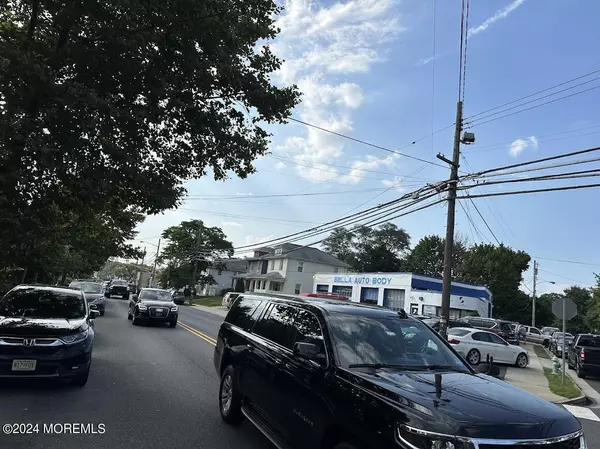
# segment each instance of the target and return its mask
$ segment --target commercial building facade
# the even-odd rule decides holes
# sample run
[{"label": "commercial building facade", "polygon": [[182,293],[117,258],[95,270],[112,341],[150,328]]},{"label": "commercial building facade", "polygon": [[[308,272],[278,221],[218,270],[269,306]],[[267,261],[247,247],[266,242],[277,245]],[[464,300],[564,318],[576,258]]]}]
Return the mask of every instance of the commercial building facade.
[{"label": "commercial building facade", "polygon": [[[325,293],[340,294],[355,302],[374,304],[397,310],[402,309],[411,314],[437,316],[441,315],[442,279],[411,273],[350,273],[344,274],[318,273],[313,276],[313,293]],[[478,315],[482,317],[491,317],[493,304],[491,292],[485,287],[466,283],[453,282],[451,287],[450,310],[450,317],[457,318],[472,315]]]}]

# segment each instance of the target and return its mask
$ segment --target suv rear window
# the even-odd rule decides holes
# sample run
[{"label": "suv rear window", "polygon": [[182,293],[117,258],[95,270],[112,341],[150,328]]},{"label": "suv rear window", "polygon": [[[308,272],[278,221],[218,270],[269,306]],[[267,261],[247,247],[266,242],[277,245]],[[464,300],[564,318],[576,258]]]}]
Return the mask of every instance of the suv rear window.
[{"label": "suv rear window", "polygon": [[594,336],[581,336],[578,343],[579,346],[598,347],[600,347],[600,337]]},{"label": "suv rear window", "polygon": [[256,334],[260,335],[269,340],[289,349],[293,348],[294,331],[293,322],[297,309],[285,304],[274,303],[257,325],[254,331]]},{"label": "suv rear window", "polygon": [[78,319],[86,317],[86,306],[82,295],[75,291],[71,294],[60,292],[44,290],[25,289],[9,292],[4,298],[0,300],[0,316],[9,317],[52,318]]},{"label": "suv rear window", "polygon": [[251,331],[256,321],[259,314],[257,312],[262,301],[255,298],[251,298],[242,296],[239,296],[233,304],[225,319],[225,321],[246,331]]}]

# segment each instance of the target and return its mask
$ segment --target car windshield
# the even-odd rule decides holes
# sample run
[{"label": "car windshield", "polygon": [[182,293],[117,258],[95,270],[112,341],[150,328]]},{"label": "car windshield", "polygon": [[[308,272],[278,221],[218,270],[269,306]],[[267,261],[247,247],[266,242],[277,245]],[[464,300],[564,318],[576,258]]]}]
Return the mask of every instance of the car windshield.
[{"label": "car windshield", "polygon": [[600,347],[600,337],[598,336],[581,336],[578,343],[579,346],[596,347]]},{"label": "car windshield", "polygon": [[126,281],[116,280],[112,282],[112,285],[117,286],[128,286],[128,283]]},{"label": "car windshield", "polygon": [[161,301],[171,301],[173,296],[167,291],[159,290],[161,291],[153,290],[141,290],[139,297],[140,300]]},{"label": "car windshield", "polygon": [[74,292],[72,294],[45,290],[24,289],[10,292],[0,300],[0,316],[7,317],[53,318],[57,318],[76,319],[85,317],[86,313],[85,303],[80,293]]},{"label": "car windshield", "polygon": [[437,334],[418,320],[401,318],[394,316],[385,317],[379,316],[372,317],[347,314],[340,314],[329,317],[329,324],[339,364],[346,368],[351,368],[355,365],[390,365],[400,367],[404,369],[425,369],[437,367],[468,372],[467,368],[453,352],[448,348]]},{"label": "car windshield", "polygon": [[95,283],[89,283],[77,282],[79,283],[74,283],[70,285],[72,286],[70,287],[79,289],[85,292],[86,293],[101,293],[103,288],[101,284]]}]

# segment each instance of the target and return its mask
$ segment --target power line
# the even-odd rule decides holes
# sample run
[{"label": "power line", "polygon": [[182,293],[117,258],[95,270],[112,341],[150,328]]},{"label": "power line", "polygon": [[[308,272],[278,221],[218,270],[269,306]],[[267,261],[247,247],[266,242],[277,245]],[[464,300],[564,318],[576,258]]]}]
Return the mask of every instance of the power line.
[{"label": "power line", "polygon": [[598,77],[569,87],[549,94],[539,98],[533,99],[523,103],[486,115],[477,119],[473,122],[470,121],[469,124],[476,123],[481,120],[485,120],[489,118],[512,110],[517,109],[528,104],[534,103],[547,98],[551,97],[560,93],[568,91],[573,89],[590,83],[596,81],[600,80],[600,77]]},{"label": "power line", "polygon": [[475,178],[492,173],[513,168],[516,168],[559,159],[592,152],[600,150],[600,146],[586,149],[562,154],[554,156],[518,163],[494,168],[467,175],[463,179]]},{"label": "power line", "polygon": [[179,210],[202,213],[229,218],[233,218],[242,219],[263,221],[268,222],[282,222],[286,223],[309,224],[318,224],[318,222],[305,221],[284,219],[265,217],[250,216],[245,214],[234,214],[218,212],[214,212],[205,210],[192,209],[182,208],[177,209]]},{"label": "power line", "polygon": [[470,198],[468,194],[467,195],[467,196],[470,200],[478,214],[484,223],[487,228],[498,244],[499,246],[501,243],[496,236],[478,208],[474,201]]},{"label": "power line", "polygon": [[485,181],[471,185],[464,185],[461,187],[457,187],[458,190],[465,190],[483,186],[496,185],[511,183],[545,181],[557,180],[576,179],[600,176],[600,168],[596,169],[575,172],[571,172],[526,178],[509,179],[494,181],[483,180]]},{"label": "power line", "polygon": [[[507,171],[502,173],[497,173],[488,175],[480,176],[485,180],[491,178],[517,174],[535,172],[545,170],[549,170],[558,168],[571,166],[585,164],[600,161],[600,156],[595,158],[585,159],[576,161],[549,165],[527,169]],[[553,174],[549,176],[555,176],[558,174]]]},{"label": "power line", "polygon": [[592,263],[577,261],[566,260],[560,259],[548,258],[536,256],[531,256],[537,259],[545,260],[563,263],[575,264],[589,266],[596,267],[600,268],[600,263],[596,264]]},{"label": "power line", "polygon": [[[411,159],[439,167],[446,168],[442,165],[435,162],[426,160],[418,157],[413,156],[375,144],[356,138],[339,133],[304,121],[290,117],[287,119],[319,130],[349,140],[368,146]],[[402,148],[413,145],[420,141],[424,140],[429,137],[429,135],[403,146]],[[445,129],[450,128],[449,127],[443,128]],[[437,131],[440,132],[444,129]]]},{"label": "power line", "polygon": [[479,126],[498,120],[509,117],[515,115],[543,106],[554,103],[558,101],[572,97],[578,95],[600,88],[600,84],[587,89],[549,101],[545,102],[520,110],[507,114],[503,115],[480,122],[473,122],[466,126],[466,128],[471,128],[474,126]]},{"label": "power line", "polygon": [[550,271],[539,268],[539,270],[552,275],[555,276],[580,284],[584,285],[589,286],[590,284],[573,279],[562,275],[551,272]]},{"label": "power line", "polygon": [[575,190],[589,188],[595,188],[600,187],[600,184],[586,184],[588,185],[567,186],[552,188],[537,189],[516,191],[506,192],[499,192],[493,193],[481,194],[462,196],[457,197],[457,199],[482,198],[486,197],[503,196],[523,194],[536,193],[548,192],[553,191],[560,191]]},{"label": "power line", "polygon": [[540,94],[554,89],[562,86],[598,73],[600,73],[600,69],[598,69],[579,76],[571,79],[544,89],[522,97],[492,108],[486,110],[475,114],[466,118],[468,120],[473,118],[504,107],[532,97]]},{"label": "power line", "polygon": [[376,188],[372,189],[358,189],[342,191],[324,192],[303,193],[289,194],[279,194],[257,195],[188,195],[185,199],[205,199],[216,200],[239,199],[251,200],[255,198],[276,198],[287,197],[310,196],[335,195],[342,194],[355,194],[369,192],[386,190],[386,188]]}]

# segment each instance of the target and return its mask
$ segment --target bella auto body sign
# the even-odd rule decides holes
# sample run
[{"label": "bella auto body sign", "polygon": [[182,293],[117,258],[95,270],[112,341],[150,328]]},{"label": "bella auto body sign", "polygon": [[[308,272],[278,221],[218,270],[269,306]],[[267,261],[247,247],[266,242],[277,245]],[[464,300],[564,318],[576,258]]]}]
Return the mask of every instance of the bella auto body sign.
[{"label": "bella auto body sign", "polygon": [[333,281],[335,283],[357,284],[378,285],[390,285],[392,281],[392,277],[378,277],[356,276],[334,276]]}]

